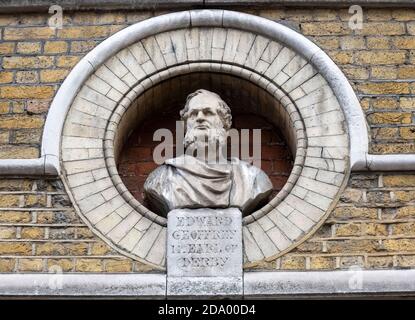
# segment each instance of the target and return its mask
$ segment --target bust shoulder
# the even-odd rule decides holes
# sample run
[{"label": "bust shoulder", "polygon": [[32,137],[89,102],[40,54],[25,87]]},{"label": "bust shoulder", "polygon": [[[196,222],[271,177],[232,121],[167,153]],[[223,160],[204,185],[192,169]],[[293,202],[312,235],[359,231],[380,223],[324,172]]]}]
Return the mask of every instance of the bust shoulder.
[{"label": "bust shoulder", "polygon": [[169,166],[165,164],[159,166],[150,173],[147,178],[144,184],[144,190],[149,191],[147,190],[155,189],[159,188],[163,183],[163,181],[165,182],[168,177],[169,173]]},{"label": "bust shoulder", "polygon": [[252,174],[256,175],[260,174],[264,174],[266,177],[266,173],[261,169],[253,165],[248,162],[235,157],[231,158],[231,163],[232,165],[240,167],[248,171]]},{"label": "bust shoulder", "polygon": [[232,163],[234,167],[238,168],[240,176],[246,178],[250,178],[251,183],[260,190],[270,190],[273,188],[272,183],[267,174],[261,169],[245,161],[241,160],[237,158],[232,158]]}]

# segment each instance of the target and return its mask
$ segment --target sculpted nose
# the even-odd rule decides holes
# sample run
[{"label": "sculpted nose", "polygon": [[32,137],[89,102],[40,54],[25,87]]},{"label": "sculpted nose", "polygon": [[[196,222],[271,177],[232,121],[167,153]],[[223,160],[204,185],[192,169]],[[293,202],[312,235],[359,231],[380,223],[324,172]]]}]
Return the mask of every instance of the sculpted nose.
[{"label": "sculpted nose", "polygon": [[203,116],[203,112],[201,111],[200,110],[197,114],[196,120],[197,122],[201,122],[205,121],[204,117]]}]

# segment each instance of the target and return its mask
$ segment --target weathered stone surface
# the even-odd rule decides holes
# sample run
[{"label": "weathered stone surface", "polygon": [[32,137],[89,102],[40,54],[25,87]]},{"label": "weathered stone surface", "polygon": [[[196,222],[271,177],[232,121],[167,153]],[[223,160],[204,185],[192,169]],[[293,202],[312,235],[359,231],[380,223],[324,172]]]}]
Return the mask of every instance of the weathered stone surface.
[{"label": "weathered stone surface", "polygon": [[184,295],[191,294],[208,295],[225,293],[237,295],[242,293],[242,227],[241,212],[237,209],[204,209],[177,209],[168,213],[167,250],[168,295]]},{"label": "weathered stone surface", "polygon": [[242,296],[243,292],[242,287],[242,277],[237,278],[223,277],[195,277],[175,278],[167,277],[167,296],[197,296],[201,297],[208,296],[215,296],[215,298],[222,296]]},{"label": "weathered stone surface", "polygon": [[241,276],[242,249],[241,226],[241,214],[239,210],[235,209],[215,209],[177,209],[170,212],[168,216],[168,239],[167,244],[168,272],[169,276]]}]

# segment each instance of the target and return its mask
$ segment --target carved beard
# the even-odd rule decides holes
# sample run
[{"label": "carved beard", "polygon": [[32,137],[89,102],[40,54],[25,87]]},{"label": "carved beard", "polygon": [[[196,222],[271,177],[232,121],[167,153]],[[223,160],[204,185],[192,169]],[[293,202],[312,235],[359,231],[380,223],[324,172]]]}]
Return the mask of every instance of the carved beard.
[{"label": "carved beard", "polygon": [[[226,130],[222,127],[220,128],[211,128],[205,131],[201,135],[201,132],[196,129],[192,128],[186,132],[184,139],[184,145],[185,149],[191,148],[193,150],[197,150],[200,148],[205,148],[209,145],[215,145],[221,147],[226,146],[226,141],[228,134]],[[197,133],[194,131],[198,131]]]}]

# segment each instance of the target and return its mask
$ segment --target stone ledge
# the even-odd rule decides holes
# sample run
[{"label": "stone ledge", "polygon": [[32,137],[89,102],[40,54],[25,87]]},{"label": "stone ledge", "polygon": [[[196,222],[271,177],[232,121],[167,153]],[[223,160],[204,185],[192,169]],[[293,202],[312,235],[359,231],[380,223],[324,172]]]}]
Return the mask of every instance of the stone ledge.
[{"label": "stone ledge", "polygon": [[[289,272],[244,272],[244,298],[285,298],[302,296],[315,297],[362,296],[415,296],[415,270],[387,270],[363,271],[356,270],[352,271]],[[0,275],[0,296],[20,296],[67,297],[74,296],[158,298],[162,299],[166,297],[166,274],[32,274],[15,274],[5,273]],[[360,289],[355,279],[362,279],[362,285]],[[348,284],[352,280],[352,289]]]},{"label": "stone ledge", "polygon": [[380,155],[376,154],[366,154],[366,161],[359,161],[354,164],[351,169],[355,172],[362,171],[411,171],[415,170],[415,154],[384,154]]},{"label": "stone ledge", "polygon": [[[348,7],[352,5],[360,5],[366,7],[414,7],[415,3],[411,0],[345,0],[341,1],[335,0],[244,0],[162,0],[138,0],[134,1],[126,0],[56,0],[53,4],[62,6],[64,10],[76,11],[89,10],[107,11],[116,10],[139,10],[170,9],[176,10],[182,8],[188,8],[237,7],[245,7],[245,6],[262,8],[283,7],[290,7],[294,6],[301,7],[327,7],[331,8]],[[0,9],[0,13],[11,12],[47,12],[52,3],[48,0],[36,0],[32,1],[24,0],[3,0]]]},{"label": "stone ledge", "polygon": [[359,270],[351,270],[349,271],[328,271],[306,272],[250,272],[244,274],[244,296],[252,298],[302,296],[357,295],[361,296],[368,295],[402,294],[415,295],[415,270],[373,270],[369,271]]},{"label": "stone ledge", "polygon": [[62,274],[53,273],[47,274],[30,274],[0,274],[0,296],[97,296],[104,297],[106,296],[155,297],[163,298],[166,293],[166,275],[162,274]]},{"label": "stone ledge", "polygon": [[58,175],[58,166],[55,160],[56,157],[48,155],[41,156],[43,157],[32,159],[0,159],[0,176],[54,176]]}]

